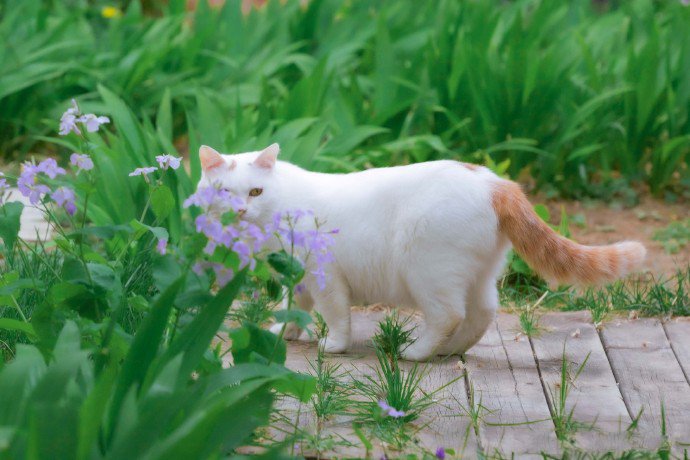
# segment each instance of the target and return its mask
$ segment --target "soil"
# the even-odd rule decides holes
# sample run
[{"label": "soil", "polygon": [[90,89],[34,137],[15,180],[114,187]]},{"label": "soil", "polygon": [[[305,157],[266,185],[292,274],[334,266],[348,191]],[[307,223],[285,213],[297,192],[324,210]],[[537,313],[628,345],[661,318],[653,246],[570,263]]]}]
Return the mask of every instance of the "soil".
[{"label": "soil", "polygon": [[[608,244],[623,240],[634,240],[642,242],[648,250],[645,268],[654,275],[664,277],[672,275],[678,269],[686,267],[690,264],[690,246],[686,246],[675,254],[669,254],[660,242],[653,240],[654,233],[665,228],[672,222],[690,217],[690,203],[672,204],[649,197],[643,198],[638,206],[631,208],[621,208],[600,202],[543,200],[532,196],[532,203],[545,203],[550,211],[552,224],[557,225],[560,220],[562,206],[570,219],[571,238],[580,243],[593,245]],[[573,216],[584,215],[584,225],[573,224]]]}]

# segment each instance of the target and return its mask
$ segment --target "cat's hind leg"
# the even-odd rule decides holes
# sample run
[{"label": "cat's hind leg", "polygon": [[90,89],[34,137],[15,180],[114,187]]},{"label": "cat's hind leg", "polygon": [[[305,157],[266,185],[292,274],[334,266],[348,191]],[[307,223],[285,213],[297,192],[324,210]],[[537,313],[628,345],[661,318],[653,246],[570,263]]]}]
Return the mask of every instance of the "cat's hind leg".
[{"label": "cat's hind leg", "polygon": [[[288,324],[278,322],[270,327],[270,331],[278,336],[285,325],[285,330],[282,336],[287,340],[295,340],[299,338],[303,330],[295,323],[293,322],[286,323]],[[310,293],[306,289],[304,291],[298,294],[296,293],[294,297],[295,305],[305,311],[310,312],[313,308],[314,302]],[[287,309],[288,298],[287,300],[287,293],[281,303],[281,310]]]},{"label": "cat's hind leg", "polygon": [[402,351],[402,357],[407,360],[414,361],[422,361],[428,359],[441,344],[458,328],[465,318],[465,303],[466,294],[464,289],[458,287],[450,289],[446,286],[424,286],[422,291],[419,287],[415,292],[415,299],[420,309],[424,312],[425,323],[421,326],[414,342]]},{"label": "cat's hind leg", "polygon": [[437,355],[445,355],[462,354],[468,350],[473,346],[482,338],[486,331],[493,323],[499,304],[499,298],[495,278],[490,277],[471,287],[468,291],[467,302],[467,314],[465,319],[453,333],[451,337],[442,344],[437,350]]}]

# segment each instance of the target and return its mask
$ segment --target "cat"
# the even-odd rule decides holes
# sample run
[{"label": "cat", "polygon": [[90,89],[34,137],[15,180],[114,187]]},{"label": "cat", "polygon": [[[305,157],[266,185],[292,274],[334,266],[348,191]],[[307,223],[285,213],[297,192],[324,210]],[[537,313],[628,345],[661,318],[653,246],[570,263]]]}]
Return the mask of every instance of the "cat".
[{"label": "cat", "polygon": [[[493,321],[499,305],[497,282],[511,247],[540,275],[551,283],[586,285],[612,281],[640,268],[646,253],[645,247],[639,242],[627,241],[605,246],[584,246],[560,236],[538,217],[518,184],[499,177],[486,167],[447,160],[373,169],[347,174],[330,174],[311,172],[277,158],[280,148],[274,144],[261,151],[224,155],[204,145],[199,152],[202,174],[199,187],[214,184],[246,199],[246,209],[241,209],[242,218],[259,225],[268,223],[277,211],[308,208],[331,228],[339,229],[332,250],[335,261],[327,266],[328,283],[322,291],[306,269],[303,293],[296,296],[296,305],[308,311],[315,307],[328,325],[328,333],[321,344],[328,353],[345,353],[350,345],[350,305],[383,303],[420,310],[425,316],[424,326],[416,328],[417,339],[402,352],[403,359],[415,361],[427,360],[435,354],[445,355],[465,352],[479,341]],[[285,338],[296,338],[300,331],[289,324]]]}]

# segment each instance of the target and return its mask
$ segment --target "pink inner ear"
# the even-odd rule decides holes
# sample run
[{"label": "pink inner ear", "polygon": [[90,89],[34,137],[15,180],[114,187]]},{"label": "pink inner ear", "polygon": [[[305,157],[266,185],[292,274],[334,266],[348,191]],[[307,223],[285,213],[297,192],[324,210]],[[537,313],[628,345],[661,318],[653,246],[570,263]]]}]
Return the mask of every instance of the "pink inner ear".
[{"label": "pink inner ear", "polygon": [[199,151],[200,159],[201,166],[204,171],[208,171],[219,167],[225,164],[225,163],[221,155],[213,149],[206,146],[202,146]]},{"label": "pink inner ear", "polygon": [[253,164],[259,167],[266,169],[271,169],[275,165],[276,159],[279,153],[280,149],[278,144],[274,143],[265,149],[261,151],[260,155],[256,159]]},{"label": "pink inner ear", "polygon": [[254,161],[254,165],[255,165],[262,168],[268,169],[272,168],[275,163],[275,158],[272,158],[270,155],[262,154]]}]

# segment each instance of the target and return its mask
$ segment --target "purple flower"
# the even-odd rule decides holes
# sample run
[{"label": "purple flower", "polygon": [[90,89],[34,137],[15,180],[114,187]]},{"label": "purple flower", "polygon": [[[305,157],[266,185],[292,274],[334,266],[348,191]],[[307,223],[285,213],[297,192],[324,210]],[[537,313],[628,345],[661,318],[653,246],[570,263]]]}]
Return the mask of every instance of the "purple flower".
[{"label": "purple flower", "polygon": [[50,195],[53,200],[57,205],[62,207],[66,210],[69,215],[74,215],[77,209],[75,203],[75,194],[73,190],[67,187],[59,187]]},{"label": "purple flower", "polygon": [[38,167],[30,163],[27,162],[22,165],[22,171],[17,181],[17,187],[24,196],[28,197],[32,205],[36,205],[42,198],[42,196],[50,191],[48,186],[41,184],[37,184]]},{"label": "purple flower", "polygon": [[234,276],[233,270],[221,264],[216,263],[212,264],[212,268],[216,276],[216,281],[220,287],[224,286],[230,281],[231,281]]},{"label": "purple flower", "polygon": [[203,274],[205,267],[205,263],[203,262],[196,262],[192,267],[192,271],[199,276],[201,276]]},{"label": "purple flower", "polygon": [[442,447],[438,447],[435,453],[436,458],[437,458],[440,460],[445,460],[446,456],[446,453],[444,448]]},{"label": "purple flower", "polygon": [[56,160],[52,158],[47,158],[38,164],[35,169],[36,172],[40,172],[45,174],[53,180],[57,175],[62,175],[66,174],[65,169],[58,166]]},{"label": "purple flower", "polygon": [[315,278],[317,284],[322,291],[327,285],[326,265],[334,261],[334,257],[329,248],[335,243],[334,235],[338,233],[338,229],[326,232],[321,230],[318,222],[314,220],[315,228],[303,230],[304,225],[296,226],[303,217],[313,216],[312,211],[294,210],[283,213],[274,214],[272,224],[266,227],[266,233],[277,233],[285,245],[302,250],[305,261],[314,257],[316,268],[310,272]]},{"label": "purple flower", "polygon": [[110,118],[103,116],[97,116],[93,114],[85,114],[76,120],[84,124],[88,132],[98,132],[100,125],[105,124],[110,122]]},{"label": "purple flower", "polygon": [[156,250],[159,254],[164,255],[167,253],[167,246],[168,240],[163,238],[158,240],[158,242],[156,246]]},{"label": "purple flower", "polygon": [[213,240],[217,240],[221,239],[223,232],[223,227],[221,223],[217,220],[205,214],[201,214],[195,219],[196,229],[198,233],[202,233],[208,238]]},{"label": "purple flower", "polygon": [[183,206],[186,208],[193,205],[201,208],[206,211],[216,207],[224,208],[224,204],[229,205],[234,212],[238,212],[245,207],[245,201],[241,198],[233,195],[228,191],[212,186],[207,187],[200,187],[195,193],[191,195],[184,201]]},{"label": "purple flower", "polygon": [[232,246],[232,250],[239,256],[240,260],[240,270],[248,265],[253,269],[253,265],[255,264],[255,260],[251,256],[251,250],[249,246],[245,242],[241,240],[237,240]]},{"label": "purple flower", "polygon": [[159,155],[155,157],[155,158],[159,165],[161,169],[166,170],[169,168],[176,170],[180,167],[181,162],[181,158],[172,156],[168,154],[163,155]]},{"label": "purple flower", "polygon": [[5,197],[4,191],[8,189],[9,185],[4,177],[4,173],[0,172],[0,206],[4,205],[4,201]]},{"label": "purple flower", "polygon": [[381,400],[378,403],[379,407],[383,410],[385,414],[394,418],[398,418],[403,417],[405,416],[405,412],[401,411],[399,411],[391,406],[386,403],[388,402]]},{"label": "purple flower", "polygon": [[90,156],[86,154],[72,153],[70,157],[70,163],[78,168],[77,174],[83,170],[87,171],[93,169],[94,164]]},{"label": "purple flower", "polygon": [[76,124],[79,113],[79,109],[75,99],[71,99],[72,106],[65,111],[61,117],[59,130],[59,134],[63,136],[68,134],[73,131],[77,134],[81,134],[81,132]]},{"label": "purple flower", "polygon": [[88,132],[95,132],[99,130],[100,125],[110,122],[109,118],[104,116],[97,116],[94,114],[86,114],[82,115],[76,101],[73,99],[71,100],[72,106],[65,111],[61,117],[60,121],[59,134],[63,136],[73,132],[81,136],[81,132],[77,124],[78,123],[82,123],[86,128]]},{"label": "purple flower", "polygon": [[219,263],[214,263],[205,261],[201,261],[195,263],[192,267],[192,271],[199,276],[203,275],[204,271],[211,267],[216,277],[216,281],[221,288],[228,283],[234,276],[233,270]]},{"label": "purple flower", "polygon": [[157,170],[159,168],[155,167],[143,167],[141,168],[136,168],[133,172],[129,173],[130,178],[131,177],[138,176],[142,176],[146,177],[149,174]]}]

